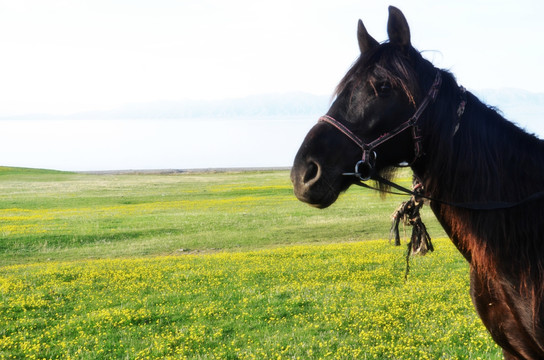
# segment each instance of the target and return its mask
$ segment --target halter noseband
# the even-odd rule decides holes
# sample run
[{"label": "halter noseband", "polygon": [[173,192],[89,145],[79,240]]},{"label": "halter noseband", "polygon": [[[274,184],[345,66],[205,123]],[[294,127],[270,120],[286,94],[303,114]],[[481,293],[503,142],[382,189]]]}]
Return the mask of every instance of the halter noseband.
[{"label": "halter noseband", "polygon": [[[437,70],[435,80],[426,96],[412,117],[391,131],[381,135],[376,139],[368,143],[364,142],[347,127],[329,115],[325,115],[319,118],[318,122],[325,122],[333,126],[340,131],[362,149],[362,159],[357,162],[354,173],[346,173],[342,175],[352,175],[357,176],[360,180],[365,181],[371,179],[376,160],[376,152],[373,150],[378,146],[396,136],[411,127],[414,144],[415,157],[412,163],[421,156],[421,138],[417,124],[418,120],[429,104],[436,99],[442,80],[441,75],[439,70]],[[365,176],[361,171],[361,167],[365,167]]]}]

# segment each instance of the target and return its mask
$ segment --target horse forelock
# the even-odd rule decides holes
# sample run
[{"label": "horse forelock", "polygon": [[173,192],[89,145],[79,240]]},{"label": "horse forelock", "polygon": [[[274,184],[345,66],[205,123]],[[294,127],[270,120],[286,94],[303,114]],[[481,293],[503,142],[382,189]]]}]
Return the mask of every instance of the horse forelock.
[{"label": "horse forelock", "polygon": [[[351,67],[336,88],[334,95],[339,98],[346,90],[355,91],[363,82],[367,82],[373,87],[379,82],[389,82],[393,87],[401,90],[415,108],[417,99],[420,95],[419,81],[416,73],[411,65],[409,57],[415,55],[420,57],[419,52],[412,48],[409,56],[399,50],[396,46],[386,43],[367,51],[360,56]],[[345,94],[350,97],[353,94]]]}]

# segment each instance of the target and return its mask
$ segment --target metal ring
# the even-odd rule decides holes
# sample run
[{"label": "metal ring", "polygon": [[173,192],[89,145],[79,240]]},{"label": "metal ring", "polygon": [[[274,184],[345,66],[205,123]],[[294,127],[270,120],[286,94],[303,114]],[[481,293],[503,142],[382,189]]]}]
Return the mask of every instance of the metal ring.
[{"label": "metal ring", "polygon": [[[365,161],[362,160],[358,161],[355,167],[355,176],[362,181],[366,181],[371,178],[373,174],[377,156],[376,151],[372,151],[365,157]],[[361,171],[363,169],[364,173]]]},{"label": "metal ring", "polygon": [[[372,167],[368,163],[361,160],[356,164],[355,169],[355,176],[361,180],[362,181],[366,181],[370,179],[371,177],[372,171]],[[364,170],[365,174],[362,173],[360,167],[361,169],[361,165],[365,166]]]}]

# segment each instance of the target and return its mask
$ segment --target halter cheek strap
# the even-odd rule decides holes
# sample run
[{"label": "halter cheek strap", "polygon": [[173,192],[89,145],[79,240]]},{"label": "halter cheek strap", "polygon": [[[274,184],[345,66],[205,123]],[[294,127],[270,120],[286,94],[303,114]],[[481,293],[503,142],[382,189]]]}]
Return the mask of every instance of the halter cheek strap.
[{"label": "halter cheek strap", "polygon": [[[335,127],[356,144],[362,151],[362,159],[356,164],[355,173],[349,173],[349,175],[354,175],[364,181],[369,180],[372,174],[376,159],[376,152],[373,150],[378,146],[403,132],[410,127],[412,128],[412,135],[414,142],[414,150],[415,156],[413,162],[420,157],[422,152],[421,145],[421,138],[419,129],[417,125],[418,120],[425,110],[428,105],[436,99],[442,81],[439,69],[436,74],[434,82],[426,96],[412,117],[391,131],[384,134],[369,143],[364,142],[347,127],[329,115],[325,115],[319,118],[318,122],[325,122]],[[365,174],[360,171],[362,167],[366,168]]]}]

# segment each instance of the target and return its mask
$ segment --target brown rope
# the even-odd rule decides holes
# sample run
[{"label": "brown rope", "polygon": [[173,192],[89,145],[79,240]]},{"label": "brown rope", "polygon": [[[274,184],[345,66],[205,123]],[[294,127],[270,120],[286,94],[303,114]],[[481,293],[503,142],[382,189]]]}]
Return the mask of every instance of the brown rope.
[{"label": "brown rope", "polygon": [[393,235],[395,238],[395,245],[400,247],[401,243],[399,227],[401,220],[404,226],[412,226],[412,232],[410,240],[407,245],[405,280],[409,272],[409,260],[411,255],[424,255],[430,251],[434,251],[430,236],[427,231],[426,227],[421,218],[420,211],[424,204],[424,199],[419,195],[423,194],[423,187],[419,181],[414,177],[413,186],[413,194],[410,200],[401,203],[392,216],[392,223],[390,235],[390,242]]}]

